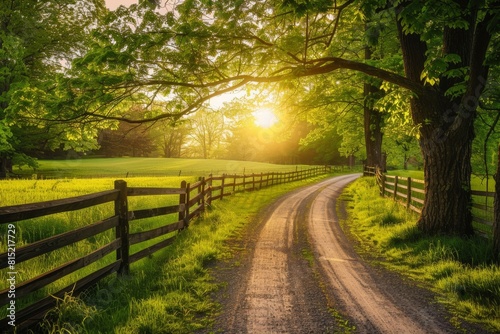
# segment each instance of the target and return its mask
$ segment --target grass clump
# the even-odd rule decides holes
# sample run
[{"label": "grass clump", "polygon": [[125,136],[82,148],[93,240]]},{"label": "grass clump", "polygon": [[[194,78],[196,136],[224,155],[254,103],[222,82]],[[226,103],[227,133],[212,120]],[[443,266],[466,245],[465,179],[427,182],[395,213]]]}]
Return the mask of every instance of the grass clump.
[{"label": "grass clump", "polygon": [[56,334],[69,333],[80,333],[85,332],[87,327],[91,327],[94,321],[100,317],[97,307],[85,304],[81,298],[74,297],[72,292],[65,294],[63,298],[57,299],[57,307],[47,313],[41,326],[42,330],[47,332]]},{"label": "grass clump", "polygon": [[423,235],[416,226],[418,216],[395,203],[392,199],[381,198],[373,178],[361,178],[354,183],[345,191],[352,200],[349,204],[350,222],[345,224],[349,230],[359,241],[361,253],[375,255],[381,264],[392,270],[398,271],[430,287],[438,293],[440,301],[449,306],[455,317],[482,324],[486,329],[495,332],[500,332],[500,267],[492,261],[492,244],[479,237],[475,237],[467,239],[449,236],[432,237]]}]

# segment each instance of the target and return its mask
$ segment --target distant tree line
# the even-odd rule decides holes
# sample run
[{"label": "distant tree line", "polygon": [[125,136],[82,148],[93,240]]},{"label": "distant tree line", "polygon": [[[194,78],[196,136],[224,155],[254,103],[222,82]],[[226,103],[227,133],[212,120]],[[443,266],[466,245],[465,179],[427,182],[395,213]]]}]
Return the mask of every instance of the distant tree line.
[{"label": "distant tree line", "polygon": [[342,156],[339,151],[340,139],[326,150],[322,146],[300,144],[311,130],[311,125],[304,121],[292,124],[263,128],[256,125],[253,117],[236,117],[231,119],[218,112],[201,111],[189,117],[175,123],[167,121],[160,121],[153,124],[132,124],[121,120],[114,129],[101,129],[98,134],[98,148],[83,152],[67,151],[60,147],[54,150],[49,149],[40,142],[38,148],[32,151],[30,155],[42,158],[68,158],[88,156],[113,157],[122,157],[126,156],[137,157],[192,158],[217,159],[228,159],[254,161],[261,161],[284,164],[348,164],[348,159]]}]

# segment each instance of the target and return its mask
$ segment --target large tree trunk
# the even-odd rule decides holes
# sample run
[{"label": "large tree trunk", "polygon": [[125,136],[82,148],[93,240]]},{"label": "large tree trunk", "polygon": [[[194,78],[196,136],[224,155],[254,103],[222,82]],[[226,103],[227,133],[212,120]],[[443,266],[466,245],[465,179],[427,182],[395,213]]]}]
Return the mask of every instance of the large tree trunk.
[{"label": "large tree trunk", "polygon": [[468,236],[473,234],[471,207],[470,179],[471,173],[471,150],[473,135],[472,119],[463,119],[462,124],[468,130],[445,132],[442,128],[429,125],[422,127],[420,143],[424,162],[425,189],[426,193],[422,213],[418,223],[419,229],[426,234],[435,235],[442,234]]},{"label": "large tree trunk", "polygon": [[[374,85],[368,81],[364,83],[364,89],[363,93],[364,99],[364,130],[365,144],[367,157],[366,162],[367,166],[374,167],[380,167],[384,172],[386,168],[383,164],[382,157],[382,141],[383,137],[382,128],[382,114],[374,108],[375,101],[381,97],[382,93],[379,87]],[[365,46],[365,59],[368,60],[372,59],[373,53],[370,46]]]},{"label": "large tree trunk", "polygon": [[496,261],[500,261],[500,145],[498,145],[497,168],[495,176],[494,175],[495,181],[495,188],[494,209],[494,215],[493,238],[493,254]]},{"label": "large tree trunk", "polygon": [[366,164],[371,167],[379,167],[385,170],[385,166],[383,166],[382,155],[382,144],[383,134],[381,129],[382,125],[382,116],[380,112],[372,107],[372,104],[368,100],[372,99],[372,95],[381,92],[378,88],[367,83],[364,90],[365,99],[364,114],[364,131],[367,159]]},{"label": "large tree trunk", "polygon": [[[470,78],[464,95],[452,97],[446,96],[446,92],[456,84],[458,79],[449,80],[443,76],[439,84],[434,86],[426,85],[422,77],[426,61],[427,45],[418,34],[405,32],[401,23],[398,19],[398,29],[406,76],[410,80],[423,85],[426,88],[411,100],[411,113],[414,123],[420,125],[420,144],[424,162],[425,190],[426,194],[422,211],[418,224],[419,229],[426,234],[435,235],[443,234],[467,236],[473,235],[471,207],[471,149],[474,136],[473,125],[476,115],[477,101],[484,87],[482,80],[487,77],[487,70],[483,65],[489,39],[485,23],[476,26],[474,39],[470,37],[474,24],[472,18],[470,30],[446,28],[443,34],[443,54],[460,54],[461,62],[450,66],[457,68],[461,66],[470,66]],[[404,1],[400,7],[409,3]]]},{"label": "large tree trunk", "polygon": [[8,157],[4,156],[0,156],[0,179],[4,179],[8,177],[9,173],[12,173],[13,171],[12,163],[12,159]]}]

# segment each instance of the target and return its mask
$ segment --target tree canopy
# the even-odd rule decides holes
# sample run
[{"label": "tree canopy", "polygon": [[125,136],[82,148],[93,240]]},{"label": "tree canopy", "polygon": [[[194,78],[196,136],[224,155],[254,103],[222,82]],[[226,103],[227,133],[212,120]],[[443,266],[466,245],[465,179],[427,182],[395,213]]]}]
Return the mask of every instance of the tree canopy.
[{"label": "tree canopy", "polygon": [[[204,107],[211,98],[238,89],[252,90],[264,86],[289,96],[288,102],[297,106],[306,103],[308,108],[315,109],[316,139],[323,129],[332,132],[325,120],[338,118],[345,106],[364,106],[363,123],[367,150],[381,150],[386,123],[402,124],[417,137],[423,161],[427,194],[419,226],[424,233],[471,235],[470,190],[471,160],[473,156],[474,127],[483,110],[498,110],[498,78],[489,74],[498,72],[500,3],[496,0],[426,0],[310,0],[228,1],[197,0],[167,1],[145,1],[107,13],[86,38],[81,53],[71,57],[71,66],[55,75],[44,90],[23,84],[15,90],[16,103],[10,114],[30,120],[31,124],[78,124],[66,135],[85,136],[90,126],[115,126],[119,120],[134,123],[153,122],[165,119],[176,122]],[[353,132],[343,125],[340,133],[346,150],[355,151]],[[344,118],[351,127],[356,125],[356,107]],[[144,112],[140,117],[130,117],[129,110],[138,105]],[[496,124],[494,116],[481,116],[485,124]],[[4,131],[0,141],[4,147],[10,132]],[[19,40],[4,42],[6,51],[17,49],[9,46]],[[9,73],[21,73],[13,62]],[[481,131],[486,139],[489,131]]]},{"label": "tree canopy", "polygon": [[[89,136],[82,133],[79,124],[46,123],[37,105],[36,97],[41,93],[53,94],[59,78],[65,77],[73,60],[84,53],[86,49],[87,36],[92,28],[96,27],[98,18],[104,11],[103,1],[92,0],[22,1],[4,0],[0,8],[0,177],[4,176],[12,159],[24,160],[23,163],[34,164],[28,155],[42,146],[53,148],[63,143],[69,147],[77,136],[80,143],[90,143]],[[71,111],[59,110],[59,120],[69,120]]]}]

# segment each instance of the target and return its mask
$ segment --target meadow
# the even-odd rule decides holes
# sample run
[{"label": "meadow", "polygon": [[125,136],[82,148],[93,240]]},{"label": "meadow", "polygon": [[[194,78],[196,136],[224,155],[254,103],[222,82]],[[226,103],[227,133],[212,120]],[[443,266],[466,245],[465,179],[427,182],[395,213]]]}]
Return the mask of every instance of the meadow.
[{"label": "meadow", "polygon": [[[46,201],[84,195],[101,191],[113,189],[115,179],[104,178],[97,179],[20,180],[5,180],[0,182],[0,203],[4,206]],[[79,210],[50,215],[42,217],[15,222],[16,240],[16,248],[62,233],[82,227],[114,215],[114,204],[111,202]],[[34,258],[16,265],[18,283],[29,280],[85,254],[89,254],[110,242],[115,238],[113,229],[54,251]],[[30,304],[44,297],[48,294],[54,293],[83,277],[114,261],[115,254],[112,253],[102,259],[59,280],[33,294],[16,300],[18,307]],[[141,178],[127,178],[128,186],[155,187],[179,187],[182,180],[190,182],[194,181],[195,177],[145,177]],[[141,196],[129,198],[129,206],[132,210],[159,207],[178,204],[179,196],[172,195],[168,196]],[[141,220],[129,226],[132,233],[148,230],[176,221],[177,217],[172,215]],[[0,224],[0,252],[5,252],[7,248],[7,224]],[[131,246],[131,253],[170,236],[171,234],[144,243]],[[7,288],[7,271],[3,270],[0,273],[0,290]],[[0,317],[5,316],[5,308],[0,311]]]},{"label": "meadow", "polygon": [[[490,191],[494,191],[495,182],[492,174],[487,180],[484,176],[476,175],[472,175],[471,180],[471,188],[474,190],[480,190],[485,191],[487,186]],[[395,175],[405,177],[410,177],[416,179],[424,180],[424,172],[419,170],[390,170],[387,174],[391,175]]]},{"label": "meadow", "polygon": [[[220,307],[211,299],[211,293],[219,288],[219,283],[211,277],[209,268],[217,261],[226,259],[236,252],[227,241],[244,237],[244,228],[252,223],[256,214],[277,197],[297,187],[316,182],[324,177],[310,179],[238,194],[212,204],[212,208],[186,230],[182,232],[172,245],[146,258],[132,264],[130,276],[122,278],[112,275],[79,297],[68,294],[46,318],[41,333],[190,333],[209,326]],[[461,318],[480,323],[493,332],[500,331],[500,269],[491,259],[490,245],[482,239],[465,240],[450,237],[430,238],[420,235],[415,227],[417,216],[388,199],[381,198],[372,178],[363,178],[350,186],[343,196],[350,208],[350,220],[344,221],[344,228],[359,241],[358,251],[376,264],[403,274],[437,292],[439,301],[447,305],[454,314],[453,320],[459,329]],[[128,167],[122,169],[115,167],[107,172],[114,172],[113,177],[85,179],[5,180],[0,182],[0,202],[2,206],[71,197],[114,188],[113,183]],[[97,221],[113,214],[113,204],[106,204],[87,209],[18,222],[16,226],[18,233],[17,247]],[[20,265],[18,279],[24,281],[105,244],[114,236],[109,231],[67,247],[52,254],[36,258]],[[54,283],[33,296],[19,302],[28,304],[111,262],[114,258],[114,253],[98,262]],[[190,176],[152,177],[129,177],[125,179],[130,186],[159,187],[178,187],[182,179],[192,183],[202,173]],[[147,208],[178,203],[178,196],[130,197],[130,208]],[[177,217],[172,216],[142,220],[131,223],[131,233],[166,224],[165,218],[174,222]],[[224,165],[227,161],[205,162],[198,170]],[[5,227],[0,224],[0,252],[5,250]],[[274,165],[275,170],[295,170],[295,166]],[[1,270],[0,289],[6,288],[6,274]],[[94,161],[98,166],[105,161]],[[126,161],[121,166],[130,166]]]},{"label": "meadow", "polygon": [[245,173],[276,172],[293,171],[297,168],[306,169],[311,167],[304,165],[283,165],[257,162],[230,160],[218,160],[163,158],[94,158],[90,159],[39,160],[39,168],[35,171],[27,169],[13,171],[25,178],[93,178],[116,177],[121,178],[128,177],[151,176],[208,176],[209,174],[218,175],[225,173],[236,173],[241,174]]},{"label": "meadow", "polygon": [[[319,180],[318,178],[266,188],[255,192],[240,194],[212,205],[213,210],[178,236],[174,244],[156,253],[151,257],[140,260],[132,264],[130,276],[122,279],[111,276],[80,297],[69,295],[60,300],[59,306],[47,316],[43,331],[48,333],[77,332],[89,333],[116,332],[132,333],[155,332],[169,332],[188,333],[205,325],[210,317],[200,318],[200,314],[214,312],[216,306],[210,300],[208,293],[217,287],[217,282],[210,282],[205,269],[206,262],[226,254],[221,241],[234,237],[240,227],[271,199],[292,189]],[[72,178],[56,179],[5,180],[0,182],[0,203],[5,206],[72,197],[112,189],[115,178],[103,178],[81,179]],[[17,247],[86,225],[113,215],[113,202],[81,210],[16,222]],[[28,280],[86,253],[93,251],[112,240],[115,233],[111,230],[50,253],[19,264],[16,268],[19,282]],[[16,301],[18,306],[27,305],[66,286],[113,261],[116,256],[112,253],[99,261],[59,280],[34,294]],[[148,177],[132,177],[125,178],[130,187],[179,187],[181,181],[195,182],[196,176]],[[129,210],[178,204],[179,195],[130,197]],[[131,222],[130,233],[147,230],[176,221],[176,214]],[[273,165],[242,162],[240,166],[249,174],[248,168],[253,167],[254,173],[268,169],[276,171],[296,170],[296,166]],[[227,161],[203,161],[194,175],[200,175],[203,168],[212,170],[228,168]],[[146,161],[122,159],[122,169],[118,168],[120,161],[106,173],[121,174],[130,167],[130,162],[146,166]],[[0,253],[6,250],[6,226],[0,225]],[[0,289],[7,289],[6,272],[2,270]],[[101,160],[88,163],[82,171],[90,165],[100,165],[106,162]],[[132,245],[131,253],[135,253],[134,246],[145,248],[148,244]],[[187,161],[178,161],[176,168]],[[5,310],[1,310],[0,316],[6,316]],[[163,292],[159,296],[157,291],[160,287]],[[157,238],[150,243],[162,240]]]},{"label": "meadow", "polygon": [[[170,159],[95,159],[41,162],[41,168],[35,176],[26,174],[27,179],[13,179],[0,181],[0,206],[15,205],[73,197],[113,189],[115,179],[125,179],[130,187],[165,187],[178,188],[182,180],[189,182],[195,182],[199,176],[209,173],[257,173],[267,171],[293,171],[307,166],[276,165],[260,163],[213,160]],[[107,203],[85,209],[57,214],[16,222],[16,248],[42,239],[79,228],[114,215],[114,203]],[[18,282],[25,282],[78,257],[96,250],[114,239],[114,231],[111,230],[16,265]],[[16,300],[17,307],[21,308],[59,290],[77,280],[114,261],[115,254],[112,253],[102,259],[45,287],[30,295]],[[48,316],[52,319],[47,322],[48,332],[59,332],[60,316],[66,317],[68,313],[64,309],[79,305],[86,309],[103,304],[101,287],[106,286],[104,291],[109,292],[109,281],[116,285],[119,280],[115,278],[99,284],[98,290],[91,294],[91,306],[83,303],[81,299],[69,295],[61,301],[59,308]],[[129,210],[135,210],[179,204],[179,195],[166,195],[164,196],[139,196],[129,198]],[[148,230],[177,221],[177,214],[134,221],[130,224],[130,234]],[[146,258],[133,264],[133,269],[143,273],[143,268],[156,268],[159,264],[156,259]],[[131,247],[131,254],[169,237],[177,232],[172,233]],[[7,224],[0,224],[0,252],[5,252],[7,248]],[[0,290],[8,288],[7,273],[4,269],[0,273]],[[167,278],[181,283],[173,288],[181,288],[184,278],[174,277],[175,272],[166,273]],[[174,258],[181,256],[182,250],[164,253],[164,256]],[[170,173],[178,176],[133,177],[132,175],[167,175]],[[118,305],[107,296],[104,304]],[[278,186],[274,192],[285,189],[291,189],[290,186]],[[0,313],[2,319],[7,313],[3,307]],[[248,213],[255,209],[246,206]],[[86,312],[79,309],[76,313],[81,314]],[[133,302],[134,297],[130,297],[127,302]],[[59,177],[53,180],[48,176]],[[42,175],[48,179],[39,179]],[[210,256],[208,253],[200,256]],[[128,171],[134,170],[135,174]],[[76,326],[82,325],[77,322]],[[109,177],[98,177],[102,175]]]}]

